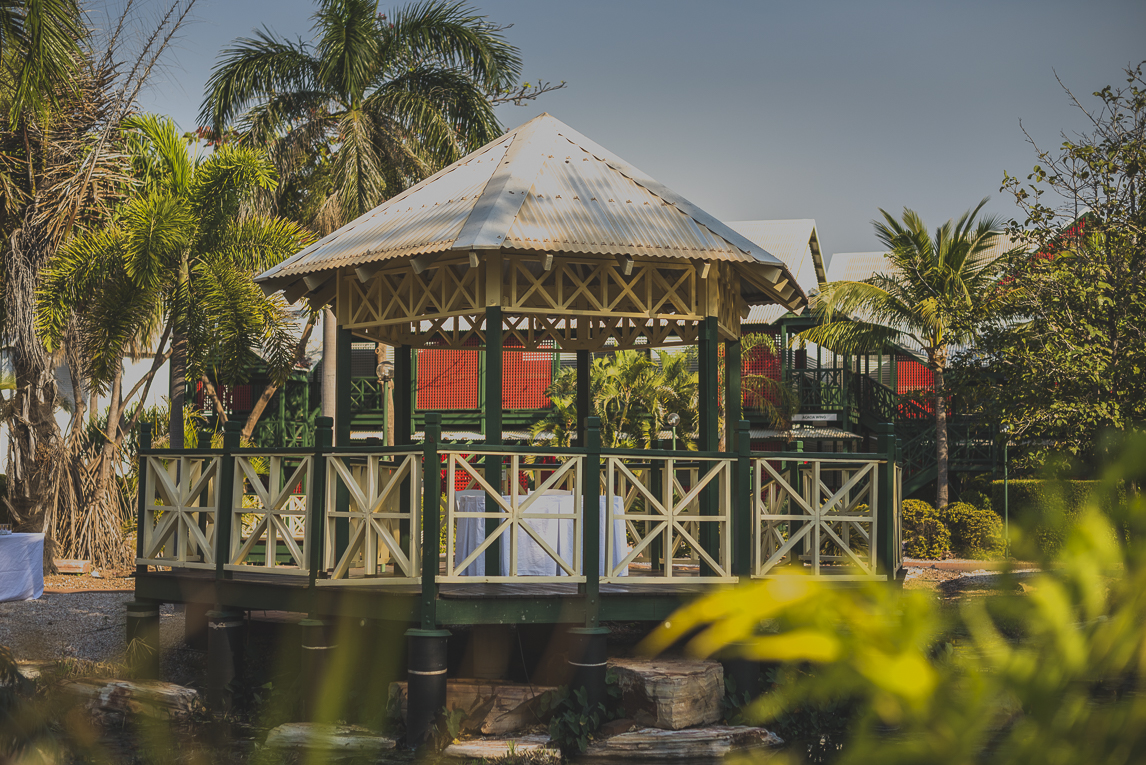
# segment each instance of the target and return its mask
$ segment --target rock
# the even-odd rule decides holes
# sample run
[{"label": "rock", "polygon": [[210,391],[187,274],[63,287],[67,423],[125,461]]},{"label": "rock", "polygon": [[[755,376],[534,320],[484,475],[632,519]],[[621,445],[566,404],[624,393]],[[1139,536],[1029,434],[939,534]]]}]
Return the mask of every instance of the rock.
[{"label": "rock", "polygon": [[562,761],[559,750],[549,748],[549,739],[547,735],[526,735],[516,738],[483,738],[456,742],[448,746],[443,752],[444,756],[469,761],[476,760],[480,762],[491,761],[498,758],[503,758],[512,753],[539,752],[547,756],[540,758],[531,758],[531,762],[547,762],[558,763]]},{"label": "rock", "polygon": [[94,578],[98,579],[103,578],[103,575],[97,570],[92,570],[91,573],[91,577]]},{"label": "rock", "polygon": [[268,734],[265,745],[270,750],[298,750],[320,752],[336,756],[340,755],[351,756],[375,754],[395,748],[395,741],[355,726],[341,726],[312,723],[287,723],[274,729]]},{"label": "rock", "polygon": [[53,563],[60,574],[72,574],[81,575],[87,573],[90,569],[90,561],[86,560],[72,559],[54,559]]},{"label": "rock", "polygon": [[196,690],[171,683],[155,681],[132,681],[93,679],[81,679],[65,685],[66,690],[84,699],[89,710],[96,713],[116,713],[126,715],[140,715],[162,720],[183,721],[189,720],[201,704]]},{"label": "rock", "polygon": [[624,708],[637,725],[673,730],[715,723],[721,719],[721,703],[724,693],[723,668],[718,662],[671,659],[609,659],[609,667],[616,673]]},{"label": "rock", "polygon": [[[463,726],[464,730],[487,735],[502,735],[524,729],[545,721],[538,712],[539,696],[555,688],[543,686],[532,686],[501,681],[460,678],[447,680],[446,708],[450,710],[460,709],[467,713]],[[407,683],[397,681],[390,686],[391,699],[396,699],[405,720],[407,710]]]},{"label": "rock", "polygon": [[623,718],[604,723],[600,727],[595,735],[599,738],[606,738],[611,737],[628,732],[636,727],[635,722],[631,719]]},{"label": "rock", "polygon": [[605,739],[599,739],[590,745],[582,758],[588,759],[631,760],[643,762],[685,759],[702,759],[715,761],[731,752],[778,747],[784,743],[779,737],[763,728],[738,726],[717,726],[713,727],[671,731],[657,728],[646,728]]}]

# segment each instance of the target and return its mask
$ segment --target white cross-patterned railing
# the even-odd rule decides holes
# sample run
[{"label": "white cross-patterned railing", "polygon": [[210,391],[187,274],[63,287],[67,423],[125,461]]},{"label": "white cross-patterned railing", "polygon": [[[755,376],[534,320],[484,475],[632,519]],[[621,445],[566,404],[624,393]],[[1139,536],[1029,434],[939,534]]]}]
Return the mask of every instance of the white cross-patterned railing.
[{"label": "white cross-patterned railing", "polygon": [[762,577],[779,574],[777,567],[795,562],[809,566],[814,576],[830,575],[840,579],[886,579],[877,570],[879,486],[879,467],[885,463],[879,460],[813,459],[802,460],[797,467],[784,470],[768,459],[755,459],[753,532],[754,544],[753,577]]},{"label": "white cross-patterned railing", "polygon": [[[606,490],[607,528],[612,529],[614,521],[623,520],[631,539],[631,548],[618,555],[616,534],[606,534],[603,556],[608,563],[602,582],[617,582],[654,584],[659,581],[684,576],[703,581],[730,582],[738,581],[731,568],[732,459],[691,456],[684,458],[667,458],[646,466],[644,457],[608,456],[603,461],[603,484]],[[651,562],[648,576],[628,577],[630,564],[642,558]],[[711,513],[702,513],[702,499],[707,492],[713,494]],[[714,526],[711,536],[716,542],[705,547],[702,530]],[[654,541],[660,539],[660,556],[653,554]],[[653,484],[654,477],[659,478],[659,487]],[[688,483],[680,481],[683,472]]]},{"label": "white cross-patterned railing", "polygon": [[[327,456],[326,501],[325,561],[330,573],[328,578],[318,580],[318,585],[416,583],[420,581],[420,547],[417,543],[422,495],[422,452],[400,452],[382,454],[334,453]],[[336,510],[340,483],[346,490],[350,498],[346,510]],[[337,528],[340,523],[346,523],[347,544],[339,551]],[[408,490],[404,504],[402,487]],[[403,535],[403,526],[411,530]]]},{"label": "white cross-patterned railing", "polygon": [[145,458],[145,471],[142,477],[144,498],[141,522],[141,554],[136,561],[138,565],[196,568],[214,568],[214,539],[217,519],[219,456],[204,455],[166,458],[151,456]]},{"label": "white cross-patterned railing", "polygon": [[[440,452],[446,460],[445,522],[446,526],[445,571],[439,582],[478,582],[547,581],[580,582],[585,579],[581,570],[581,538],[583,530],[582,494],[584,462],[583,455],[516,453],[508,451],[472,453],[468,451],[447,449]],[[503,478],[496,490],[485,478],[485,461],[491,457],[503,463]],[[497,544],[502,571],[492,574],[484,569],[485,552]],[[522,572],[524,555],[529,555],[533,567],[553,570],[544,574]],[[472,491],[456,490],[460,478]],[[532,489],[521,486],[523,477],[533,485]],[[495,520],[495,527],[486,532],[488,520]],[[487,497],[496,508],[487,511]]]},{"label": "white cross-patterned railing", "polygon": [[[226,570],[262,570],[285,574],[307,574],[309,570],[309,554],[310,540],[307,531],[307,513],[305,497],[313,472],[313,457],[308,455],[245,452],[234,456],[234,485],[230,511],[233,515]],[[252,554],[261,542],[264,552],[262,564],[254,561]],[[278,561],[280,545],[290,560],[284,563]]]}]

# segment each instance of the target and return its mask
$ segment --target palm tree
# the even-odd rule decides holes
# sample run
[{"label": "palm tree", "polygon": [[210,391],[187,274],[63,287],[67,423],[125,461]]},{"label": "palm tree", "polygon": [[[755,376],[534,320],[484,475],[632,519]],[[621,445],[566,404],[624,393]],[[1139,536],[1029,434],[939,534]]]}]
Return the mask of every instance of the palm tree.
[{"label": "palm tree", "polygon": [[433,0],[403,7],[391,16],[379,13],[376,0],[322,0],[314,17],[315,42],[290,41],[263,29],[252,38],[239,38],[224,52],[207,85],[201,118],[220,139],[236,129],[245,140],[270,144],[284,179],[282,203],[305,211],[303,219],[325,231],[362,214],[409,185],[498,136],[502,130],[493,113],[490,95],[505,92],[519,77],[520,61],[516,49],[505,41],[500,30],[463,4]]},{"label": "palm tree", "polygon": [[112,387],[109,440],[116,441],[132,426],[120,423],[118,388],[125,348],[140,337],[156,342],[153,374],[166,355],[164,346],[170,336],[171,392],[170,445],[180,449],[184,443],[183,412],[187,379],[203,377],[204,370],[214,367],[217,379],[243,379],[257,350],[266,362],[273,379],[285,379],[295,361],[294,322],[282,297],[266,298],[251,277],[306,246],[314,237],[294,223],[248,209],[257,192],[275,187],[275,173],[264,151],[225,144],[206,157],[196,156],[171,120],[146,115],[126,120],[127,146],[140,189],[117,208],[110,224],[69,241],[46,271],[40,298],[38,329],[52,348],[61,342],[74,315],[93,383]]},{"label": "palm tree", "polygon": [[901,221],[881,209],[884,221],[872,221],[878,238],[888,250],[889,271],[864,280],[832,282],[823,287],[813,307],[820,324],[799,334],[798,338],[844,354],[873,352],[891,343],[912,344],[922,349],[934,374],[937,474],[937,507],[948,504],[948,442],[944,376],[952,346],[972,343],[980,320],[990,316],[999,298],[1000,260],[986,257],[1001,232],[1001,223],[994,217],[977,218],[987,199],[955,221],[948,221],[930,234],[918,213],[905,208]]}]

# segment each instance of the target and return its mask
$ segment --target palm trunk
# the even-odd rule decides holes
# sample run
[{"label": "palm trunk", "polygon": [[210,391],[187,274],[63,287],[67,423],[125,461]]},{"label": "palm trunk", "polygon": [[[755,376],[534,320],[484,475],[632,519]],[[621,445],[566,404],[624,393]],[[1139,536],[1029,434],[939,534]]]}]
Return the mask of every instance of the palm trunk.
[{"label": "palm trunk", "polygon": [[[47,526],[49,501],[59,468],[54,447],[61,435],[55,419],[57,392],[51,359],[35,330],[36,291],[40,272],[50,253],[49,245],[26,226],[12,237],[2,256],[5,281],[4,317],[10,340],[9,357],[13,367],[15,385],[7,418],[12,459],[8,474],[8,498],[17,528],[24,531],[52,533]],[[45,560],[51,561],[53,546],[49,537],[45,545]]]},{"label": "palm trunk", "polygon": [[186,398],[188,345],[185,324],[189,309],[187,304],[190,280],[188,259],[185,254],[180,263],[180,279],[176,292],[171,323],[173,327],[170,390],[169,439],[169,449],[184,449],[184,409]]},{"label": "palm trunk", "polygon": [[936,508],[944,508],[948,503],[948,472],[949,452],[947,418],[944,395],[944,367],[941,362],[935,370],[934,377],[936,394],[935,401],[936,442],[937,458],[937,491]]},{"label": "palm trunk", "polygon": [[[269,383],[264,389],[249,415],[241,432],[241,440],[250,441],[253,431],[270,401],[280,386]],[[305,356],[305,350],[315,324],[316,316],[312,313],[296,345],[294,357],[296,364],[301,363]]]}]

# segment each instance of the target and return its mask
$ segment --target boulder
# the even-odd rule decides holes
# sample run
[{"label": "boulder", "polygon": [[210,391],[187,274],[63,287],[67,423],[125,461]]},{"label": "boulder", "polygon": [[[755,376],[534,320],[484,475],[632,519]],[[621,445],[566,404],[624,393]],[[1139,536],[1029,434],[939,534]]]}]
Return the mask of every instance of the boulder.
[{"label": "boulder", "polygon": [[724,693],[723,668],[718,662],[675,659],[610,659],[608,665],[616,675],[626,713],[637,725],[673,730],[715,723],[721,719],[721,703]]},{"label": "boulder", "polygon": [[335,756],[351,756],[372,755],[395,748],[395,741],[355,726],[342,726],[311,723],[287,723],[277,727],[268,734],[265,745],[268,749],[280,751],[295,750],[322,753]]},{"label": "boulder", "polygon": [[95,679],[80,679],[67,684],[65,690],[85,700],[87,708],[94,713],[105,714],[140,715],[162,720],[181,721],[189,720],[200,706],[200,698],[196,690],[171,683],[156,681],[134,681]]},{"label": "boulder", "polygon": [[[554,688],[543,686],[532,686],[501,681],[462,678],[447,680],[446,709],[451,710],[461,710],[467,712],[463,726],[464,730],[485,735],[502,735],[525,729],[543,722],[538,711],[540,696]],[[396,701],[404,721],[407,713],[407,685],[404,681],[391,684],[390,693],[392,701]]]},{"label": "boulder", "polygon": [[732,752],[771,748],[780,746],[785,742],[765,728],[737,726],[716,726],[673,731],[656,728],[646,728],[595,741],[581,757],[585,759],[630,760],[641,762],[680,760],[695,760],[716,761]]},{"label": "boulder", "polygon": [[549,748],[549,735],[538,734],[511,738],[481,738],[455,742],[442,751],[445,757],[460,759],[467,762],[474,761],[485,762],[507,757],[511,754],[530,752],[537,753],[529,761],[539,763],[561,763],[561,755],[558,750]]}]

